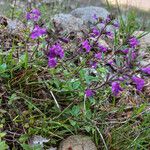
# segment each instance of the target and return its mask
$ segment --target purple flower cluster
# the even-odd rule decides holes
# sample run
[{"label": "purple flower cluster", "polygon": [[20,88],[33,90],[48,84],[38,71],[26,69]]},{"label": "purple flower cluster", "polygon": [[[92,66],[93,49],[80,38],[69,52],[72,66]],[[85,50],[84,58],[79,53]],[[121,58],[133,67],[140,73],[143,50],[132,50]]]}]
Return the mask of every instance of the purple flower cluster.
[{"label": "purple flower cluster", "polygon": [[139,92],[140,91],[143,89],[145,83],[144,79],[134,76],[133,78],[132,76],[132,80],[136,86],[136,88]]},{"label": "purple flower cluster", "polygon": [[91,48],[90,44],[88,40],[86,40],[82,42],[82,48],[86,50],[87,53],[89,53],[91,49]]},{"label": "purple flower cluster", "polygon": [[123,92],[123,90],[120,85],[120,83],[115,81],[114,83],[113,81],[111,87],[112,85],[112,92],[115,96],[119,96],[118,95],[122,90]]},{"label": "purple flower cluster", "polygon": [[99,48],[101,52],[106,52],[108,49],[106,46],[102,45],[98,45]]},{"label": "purple flower cluster", "polygon": [[35,9],[31,10],[31,11],[27,13],[26,18],[28,20],[34,21],[38,21],[40,18],[41,14],[39,10],[38,9]]},{"label": "purple flower cluster", "polygon": [[64,56],[64,51],[62,47],[59,43],[54,44],[51,48],[50,46],[48,57],[48,66],[52,68],[54,68],[57,64],[57,60],[58,58],[62,59]]},{"label": "purple flower cluster", "polygon": [[[142,91],[145,83],[144,79],[139,77],[135,74],[137,67],[135,66],[138,58],[138,52],[139,40],[135,37],[133,36],[128,39],[126,45],[122,45],[120,50],[112,50],[111,43],[108,48],[102,44],[99,39],[108,39],[108,41],[113,41],[114,36],[113,32],[107,30],[107,26],[111,25],[115,27],[116,31],[118,29],[120,25],[118,21],[115,20],[113,16],[110,15],[105,19],[98,18],[95,14],[93,18],[95,21],[93,25],[87,33],[82,32],[84,35],[82,39],[81,38],[77,38],[78,43],[79,47],[77,53],[80,50],[82,57],[84,57],[85,53],[89,55],[87,58],[85,65],[87,65],[91,67],[92,68],[97,69],[101,64],[99,66],[99,63],[103,63],[102,64],[102,66],[106,66],[108,70],[106,72],[111,70],[111,71],[116,73],[112,80],[111,81],[111,77],[109,81],[109,74],[108,77],[108,83],[106,84],[111,84],[112,93],[116,96],[120,95],[123,90],[124,89],[120,86],[125,86],[132,83],[136,86],[137,91]],[[52,68],[56,67],[59,60],[64,58],[64,50],[62,46],[61,42],[67,43],[72,40],[67,39],[64,37],[58,37],[58,39],[54,39],[50,37],[47,33],[47,29],[39,25],[38,24],[39,18],[40,20],[41,15],[40,11],[38,9],[34,9],[29,12],[28,12],[26,16],[27,20],[29,20],[33,21],[34,25],[33,31],[31,32],[30,36],[32,39],[36,39],[44,35],[47,35],[45,41],[48,42],[47,47],[48,67]],[[91,97],[94,95],[94,91],[89,88],[84,91],[86,92],[85,93],[86,97]],[[150,75],[150,67],[144,67],[140,69],[140,71],[145,74]],[[58,32],[57,35],[61,35],[57,29],[54,33]],[[99,24],[103,26],[100,29],[97,25]],[[50,43],[56,43],[50,46],[49,45]],[[113,55],[109,58],[108,55]]]},{"label": "purple flower cluster", "polygon": [[85,93],[86,97],[92,97],[94,94],[94,92],[90,89],[86,89]]},{"label": "purple flower cluster", "polygon": [[139,44],[139,42],[136,37],[131,37],[129,40],[129,44],[131,48],[136,48]]},{"label": "purple flower cluster", "polygon": [[46,34],[47,32],[45,28],[42,28],[37,25],[36,25],[33,30],[31,34],[30,35],[31,38],[34,39],[35,39],[41,36]]},{"label": "purple flower cluster", "polygon": [[144,67],[146,68],[142,68],[141,71],[145,73],[150,75],[150,67]]},{"label": "purple flower cluster", "polygon": [[97,27],[93,27],[92,31],[92,35],[93,37],[101,35],[100,34],[100,32],[98,28]]}]

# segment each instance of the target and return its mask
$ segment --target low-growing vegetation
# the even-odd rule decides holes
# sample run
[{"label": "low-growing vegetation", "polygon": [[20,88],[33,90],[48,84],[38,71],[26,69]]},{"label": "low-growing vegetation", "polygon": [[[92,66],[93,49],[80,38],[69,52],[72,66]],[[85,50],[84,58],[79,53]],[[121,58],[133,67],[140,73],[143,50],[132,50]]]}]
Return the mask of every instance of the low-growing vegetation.
[{"label": "low-growing vegetation", "polygon": [[[83,29],[78,32],[66,32],[65,29],[59,28],[56,23],[52,20],[48,22],[48,17],[44,15],[43,7],[38,8],[30,8],[27,13],[18,14],[24,17],[23,21],[26,26],[22,32],[14,35],[7,31],[7,24],[1,22],[0,30],[1,34],[0,55],[0,150],[10,149],[15,150],[23,150],[42,149],[41,145],[31,146],[30,141],[34,135],[39,135],[51,140],[43,145],[45,150],[52,146],[57,148],[61,140],[70,135],[77,134],[90,136],[95,143],[98,150],[128,150],[148,150],[150,147],[150,132],[149,123],[150,115],[149,111],[150,93],[149,83],[150,71],[150,64],[146,65],[141,64],[146,55],[141,55],[141,47],[140,38],[148,33],[144,33],[138,36],[134,35],[134,31],[138,30],[141,26],[136,19],[136,14],[132,12],[128,13],[125,20],[122,16],[118,17],[112,14],[108,15],[107,18],[101,18],[93,14],[93,23],[89,23],[89,27]],[[148,47],[145,51],[149,53]],[[6,38],[9,39],[6,44]],[[16,15],[14,10],[14,16]]]}]

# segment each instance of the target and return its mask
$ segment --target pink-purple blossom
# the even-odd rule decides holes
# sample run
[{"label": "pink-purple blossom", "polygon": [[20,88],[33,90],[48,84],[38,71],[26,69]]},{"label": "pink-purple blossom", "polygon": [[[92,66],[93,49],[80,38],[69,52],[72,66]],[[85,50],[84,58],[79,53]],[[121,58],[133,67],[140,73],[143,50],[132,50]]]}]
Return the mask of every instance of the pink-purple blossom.
[{"label": "pink-purple blossom", "polygon": [[86,89],[85,93],[86,97],[92,97],[94,94],[94,92],[90,89]]},{"label": "pink-purple blossom", "polygon": [[112,85],[112,92],[116,97],[122,90],[123,92],[123,88],[121,87],[119,82],[114,81],[114,83],[113,81],[111,87]]},{"label": "pink-purple blossom", "polygon": [[47,32],[45,28],[42,28],[37,25],[36,25],[30,35],[31,38],[34,39],[35,39],[41,36],[46,34]]},{"label": "pink-purple blossom", "polygon": [[146,68],[142,68],[141,71],[145,73],[150,75],[150,67],[144,67]]},{"label": "pink-purple blossom", "polygon": [[105,33],[108,38],[112,39],[113,37],[113,33],[109,31],[108,31]]},{"label": "pink-purple blossom", "polygon": [[57,62],[56,58],[48,58],[48,65],[51,69],[52,68],[56,67],[57,63]]},{"label": "pink-purple blossom", "polygon": [[121,50],[124,54],[128,54],[129,50],[128,48]]},{"label": "pink-purple blossom", "polygon": [[100,32],[95,26],[92,30],[92,34],[93,36],[97,36],[101,33]]},{"label": "pink-purple blossom", "polygon": [[133,51],[132,50],[131,56],[132,60],[135,60],[137,57],[137,53]]},{"label": "pink-purple blossom", "polygon": [[97,62],[93,61],[90,61],[90,67],[96,69],[97,67]]},{"label": "pink-purple blossom", "polygon": [[49,50],[48,57],[48,66],[54,68],[57,64],[57,59],[62,59],[64,56],[64,51],[61,45],[59,44],[61,43],[57,43],[53,45],[52,45]]},{"label": "pink-purple blossom", "polygon": [[98,45],[99,48],[101,52],[105,52],[109,49],[107,47],[102,45]]},{"label": "pink-purple blossom", "polygon": [[97,15],[95,14],[91,17],[93,17],[93,19],[97,21],[98,19]]},{"label": "pink-purple blossom", "polygon": [[91,49],[91,47],[88,40],[86,40],[82,42],[82,47],[87,51],[85,52],[89,53]]},{"label": "pink-purple blossom", "polygon": [[52,47],[50,47],[49,51],[49,55],[47,55],[51,58],[58,57],[62,59],[64,56],[64,51],[62,47],[59,43],[55,43],[57,44],[52,45]]},{"label": "pink-purple blossom", "polygon": [[119,22],[117,21],[116,20],[113,24],[113,25],[115,28],[119,28],[120,26]]},{"label": "pink-purple blossom", "polygon": [[41,15],[40,11],[38,9],[34,9],[32,10],[29,12],[28,12],[26,16],[27,20],[38,21]]},{"label": "pink-purple blossom", "polygon": [[95,54],[95,58],[100,59],[102,58],[102,53],[100,52]]},{"label": "pink-purple blossom", "polygon": [[111,20],[110,16],[108,15],[105,21],[107,23],[109,23]]},{"label": "pink-purple blossom", "polygon": [[133,75],[132,80],[136,86],[136,88],[139,92],[140,91],[143,89],[145,83],[144,79],[134,76]]},{"label": "pink-purple blossom", "polygon": [[139,45],[139,42],[136,37],[131,37],[129,40],[129,44],[131,48],[134,48]]}]

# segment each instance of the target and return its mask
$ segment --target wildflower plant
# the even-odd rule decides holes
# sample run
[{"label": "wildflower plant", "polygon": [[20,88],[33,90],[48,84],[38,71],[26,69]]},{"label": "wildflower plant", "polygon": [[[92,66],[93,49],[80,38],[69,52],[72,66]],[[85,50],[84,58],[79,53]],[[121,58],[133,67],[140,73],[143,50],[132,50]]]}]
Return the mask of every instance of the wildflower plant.
[{"label": "wildflower plant", "polygon": [[[14,39],[10,49],[7,50],[1,46],[2,52],[0,55],[0,120],[1,137],[0,144],[8,150],[7,143],[11,149],[33,149],[27,144],[32,134],[40,135],[52,139],[44,145],[44,149],[48,149],[52,145],[57,146],[62,138],[74,133],[84,133],[91,136],[97,145],[98,149],[106,149],[128,149],[137,146],[137,149],[149,146],[149,130],[144,130],[149,128],[149,116],[146,110],[149,98],[146,88],[150,73],[150,64],[143,66],[140,62],[144,57],[140,52],[140,42],[133,34],[133,25],[125,27],[121,20],[118,21],[113,15],[109,15],[107,18],[103,19],[93,14],[93,23],[77,32],[72,32],[68,33],[54,22],[48,23],[46,19],[38,9],[34,9],[26,14],[27,26],[21,37],[21,42],[19,43]],[[130,96],[138,99],[134,101],[130,100]],[[132,107],[130,102],[138,103]],[[6,145],[4,140],[7,141]],[[101,143],[103,140],[103,146]]]},{"label": "wildflower plant", "polygon": [[[120,39],[119,30],[120,26],[118,20],[112,15],[110,15],[105,19],[100,18],[93,14],[93,19],[95,22],[88,29],[80,31],[82,37],[78,37],[78,33],[73,33],[76,35],[72,38],[71,36],[72,32],[68,34],[68,36],[62,34],[62,30],[58,29],[54,22],[54,30],[49,32],[48,28],[39,25],[39,19],[41,14],[39,10],[35,9],[27,13],[27,20],[34,21],[34,26],[33,30],[30,35],[33,40],[38,38],[44,35],[45,45],[44,52],[47,63],[48,69],[55,69],[59,68],[62,70],[61,75],[65,76],[64,72],[68,74],[66,81],[67,80],[71,81],[71,79],[79,81],[82,86],[78,90],[74,90],[74,92],[81,91],[86,94],[87,97],[92,97],[100,90],[110,86],[112,90],[112,95],[117,96],[123,94],[125,89],[127,90],[129,85],[136,88],[138,93],[143,90],[145,84],[144,77],[144,73],[149,75],[149,66],[141,66],[139,60],[143,57],[139,55],[139,41],[135,36],[130,35],[124,39]],[[90,79],[86,79],[82,76],[81,78],[81,71],[89,75]],[[65,47],[69,45],[74,44],[75,48],[71,51]],[[100,40],[107,41],[107,44],[102,44]],[[104,72],[102,74],[101,69],[104,68]],[[65,83],[68,84],[68,82]]]}]

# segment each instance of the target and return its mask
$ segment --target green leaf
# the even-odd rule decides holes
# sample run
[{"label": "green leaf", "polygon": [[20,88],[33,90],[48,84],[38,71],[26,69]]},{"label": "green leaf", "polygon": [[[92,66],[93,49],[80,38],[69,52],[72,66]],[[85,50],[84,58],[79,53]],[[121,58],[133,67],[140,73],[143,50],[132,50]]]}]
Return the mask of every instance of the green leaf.
[{"label": "green leaf", "polygon": [[8,145],[4,142],[6,141],[0,141],[0,150],[7,150],[9,148]]},{"label": "green leaf", "polygon": [[0,134],[0,139],[4,137],[4,136],[7,134],[3,132],[1,133]]},{"label": "green leaf", "polygon": [[5,71],[7,67],[8,66],[4,63],[5,64],[0,65],[0,72],[5,72]]},{"label": "green leaf", "polygon": [[74,81],[76,82],[72,83],[72,87],[74,91],[75,90],[79,88],[81,84],[80,81]]},{"label": "green leaf", "polygon": [[73,106],[72,111],[71,109],[71,113],[72,115],[77,117],[79,114],[80,110],[79,106]]},{"label": "green leaf", "polygon": [[22,145],[23,150],[42,150],[42,147],[40,145],[36,145],[32,147],[31,146],[26,144],[22,144],[21,147]]},{"label": "green leaf", "polygon": [[92,131],[91,130],[91,127],[89,126],[85,126],[85,130],[88,132]]},{"label": "green leaf", "polygon": [[20,136],[19,141],[22,143],[26,142],[28,140],[29,136],[26,134],[24,134]]},{"label": "green leaf", "polygon": [[9,99],[8,104],[11,105],[14,101],[18,99],[19,98],[14,92],[14,95],[13,93]]},{"label": "green leaf", "polygon": [[69,120],[70,124],[73,126],[74,126],[78,123],[77,122],[73,120]]}]

